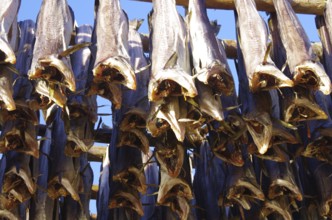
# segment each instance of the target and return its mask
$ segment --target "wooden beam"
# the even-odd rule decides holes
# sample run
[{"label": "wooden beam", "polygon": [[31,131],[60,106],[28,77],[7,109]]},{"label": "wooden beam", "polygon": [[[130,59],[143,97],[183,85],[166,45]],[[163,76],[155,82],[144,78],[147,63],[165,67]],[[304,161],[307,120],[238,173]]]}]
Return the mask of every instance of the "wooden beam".
[{"label": "wooden beam", "polygon": [[98,185],[93,185],[91,191],[91,195],[90,199],[96,200],[97,198],[99,187]]},{"label": "wooden beam", "polygon": [[[228,59],[236,59],[237,57],[237,42],[234,40],[225,39],[223,40],[219,39],[219,41],[221,41],[225,48],[225,51]],[[141,34],[142,44],[143,42],[143,48],[144,52],[148,53],[149,51],[149,38],[148,34]],[[322,53],[322,46],[320,42],[314,42],[316,43],[312,43],[313,49],[317,56],[321,57]]]},{"label": "wooden beam", "polygon": [[[293,8],[296,13],[310,14],[314,14],[319,15],[323,14],[325,7],[325,0],[293,0],[291,4],[292,4]],[[234,10],[235,8],[234,4],[234,0],[206,0],[206,7],[208,8],[219,9]],[[255,0],[256,4],[258,10],[263,11],[272,12],[274,11],[273,0]],[[188,0],[176,0],[177,4],[180,5],[187,7],[188,5]],[[134,0],[137,1],[151,2],[151,0]]]}]

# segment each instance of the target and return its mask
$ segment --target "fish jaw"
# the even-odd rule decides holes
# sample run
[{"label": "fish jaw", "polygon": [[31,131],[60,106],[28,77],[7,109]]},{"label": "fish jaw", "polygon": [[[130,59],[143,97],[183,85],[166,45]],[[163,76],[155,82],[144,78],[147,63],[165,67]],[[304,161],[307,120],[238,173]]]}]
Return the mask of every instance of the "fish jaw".
[{"label": "fish jaw", "polygon": [[[35,67],[35,68],[29,71],[29,79],[34,79],[43,78],[50,83],[50,84],[55,82],[64,83],[68,89],[75,93],[76,89],[76,86],[75,77],[73,72],[69,66],[62,60],[60,59],[55,55],[51,55],[44,58],[39,58],[38,63]],[[53,76],[56,79],[52,79]],[[51,68],[55,68],[55,70],[53,69]]]},{"label": "fish jaw", "polygon": [[331,129],[327,128],[328,129],[320,129],[319,132],[319,136],[311,142],[310,142],[302,153],[301,155],[307,157],[315,158],[318,160],[328,162],[332,162],[332,134]]},{"label": "fish jaw", "polygon": [[289,181],[282,179],[277,179],[271,183],[269,188],[268,195],[269,198],[272,199],[277,198],[275,197],[286,195],[291,197],[292,198],[296,198],[298,201],[302,201],[303,197],[302,198],[302,194],[297,186]]},{"label": "fish jaw", "polygon": [[120,130],[123,131],[127,131],[134,128],[145,128],[146,126],[147,114],[148,113],[142,110],[144,109],[138,108],[132,108],[125,113],[123,118],[120,124]]},{"label": "fish jaw", "polygon": [[149,83],[148,90],[148,97],[150,101],[158,101],[165,97],[174,96],[179,96],[181,95],[189,97],[195,97],[198,93],[192,76],[191,76],[180,68],[163,69],[158,71],[151,79]]},{"label": "fish jaw", "polygon": [[328,95],[331,93],[332,89],[331,82],[322,65],[318,62],[309,61],[305,61],[305,62],[301,64],[296,66],[295,68],[293,80],[295,85],[299,84],[312,89],[321,91],[323,94]]},{"label": "fish jaw", "polygon": [[178,143],[175,147],[171,147],[165,146],[167,147],[160,146],[162,147],[157,146],[156,154],[156,158],[160,164],[161,169],[162,169],[171,177],[177,177],[180,173],[184,160],[184,151],[183,146],[179,145]]},{"label": "fish jaw", "polygon": [[130,186],[138,190],[140,193],[145,194],[147,189],[145,177],[143,171],[133,166],[130,166],[128,169],[124,170],[117,174],[112,177],[113,179],[113,181],[115,181],[119,182],[128,186]]},{"label": "fish jaw", "polygon": [[141,130],[134,128],[127,131],[124,131],[120,132],[119,139],[119,143],[118,141],[117,147],[121,147],[128,146],[140,149],[144,154],[147,154],[149,151],[149,141],[145,134],[144,134]]},{"label": "fish jaw", "polygon": [[190,186],[183,180],[179,178],[173,178],[166,173],[162,171],[161,174],[161,182],[159,190],[157,199],[157,203],[162,204],[166,202],[168,198],[175,196],[180,196],[189,199],[189,200],[193,198],[192,192]]},{"label": "fish jaw", "polygon": [[[36,92],[43,96],[44,96],[51,100],[55,103],[62,108],[63,108],[67,101],[67,97],[60,91],[59,90],[55,90],[50,84],[49,86],[45,80],[38,79],[40,80],[37,80],[37,85],[35,86]],[[52,92],[49,91],[52,90]],[[45,103],[48,104],[50,103]]]},{"label": "fish jaw", "polygon": [[190,209],[187,199],[180,196],[173,196],[175,197],[168,198],[166,202],[163,205],[171,207],[169,208],[178,215],[180,220],[187,220],[189,215]]},{"label": "fish jaw", "polygon": [[117,193],[110,199],[108,207],[111,209],[116,208],[129,208],[137,212],[138,215],[143,216],[144,214],[143,208],[141,203],[139,200],[139,198],[131,193],[122,191],[121,191]]},{"label": "fish jaw", "polygon": [[15,64],[16,62],[16,57],[14,52],[11,47],[5,40],[0,37],[0,62],[3,56],[3,61],[7,63]]},{"label": "fish jaw", "polygon": [[288,87],[293,87],[294,83],[278,69],[273,65],[271,64],[261,64],[256,67],[251,80],[249,80],[249,85],[252,92],[256,92],[262,90],[268,90],[277,88]]},{"label": "fish jaw", "polygon": [[293,219],[290,212],[286,209],[280,205],[278,201],[271,200],[273,201],[265,201],[263,209],[261,212],[261,216],[262,214],[265,218],[272,213],[277,213],[283,217],[283,219],[288,220],[289,220]]},{"label": "fish jaw", "polygon": [[247,114],[244,118],[244,119],[247,123],[247,128],[252,137],[254,142],[257,147],[260,154],[262,154],[266,153],[266,152],[270,146],[270,142],[272,137],[272,123],[270,115],[266,112],[254,112]]},{"label": "fish jaw", "polygon": [[95,95],[95,94],[99,95],[108,100],[111,101],[115,109],[120,109],[122,104],[122,93],[121,89],[118,84],[117,84],[110,82],[103,81],[102,79],[98,79],[94,78],[89,90],[88,95]]},{"label": "fish jaw", "polygon": [[111,57],[97,64],[93,70],[93,75],[98,78],[103,78],[104,80],[116,83],[120,83],[124,85],[128,88],[134,90],[136,90],[136,79],[135,74],[131,66],[125,58],[118,56],[114,57]]},{"label": "fish jaw", "polygon": [[296,97],[292,102],[286,109],[284,112],[284,120],[287,122],[294,122],[312,120],[320,120],[320,119],[324,120],[328,118],[328,117],[324,111],[315,103],[304,97]]},{"label": "fish jaw", "polygon": [[56,176],[51,180],[49,181],[47,190],[48,196],[52,198],[52,199],[56,199],[62,196],[64,196],[70,195],[74,201],[80,201],[80,198],[78,194],[74,188],[73,187],[72,183],[66,178],[62,177],[60,181],[58,176]]},{"label": "fish jaw", "polygon": [[205,84],[209,85],[209,86],[214,92],[214,94],[219,95],[224,95],[228,96],[232,94],[234,91],[235,85],[234,87],[234,82],[233,78],[230,73],[228,73],[224,65],[221,64],[220,61],[213,61],[206,69],[200,70],[200,71],[197,75],[197,79]]},{"label": "fish jaw", "polygon": [[299,140],[288,131],[287,130],[287,129],[282,128],[278,126],[273,125],[272,134],[272,139],[271,145],[275,145],[278,144],[278,145],[287,143],[292,144],[298,144],[299,142]]}]

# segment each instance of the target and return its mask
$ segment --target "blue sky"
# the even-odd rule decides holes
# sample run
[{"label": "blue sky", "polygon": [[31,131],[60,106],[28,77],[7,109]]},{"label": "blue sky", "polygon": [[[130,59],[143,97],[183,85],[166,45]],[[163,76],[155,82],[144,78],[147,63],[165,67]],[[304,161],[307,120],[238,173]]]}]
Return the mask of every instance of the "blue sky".
[{"label": "blue sky", "polygon": [[[233,11],[219,10],[208,10],[210,20],[217,20],[221,27],[218,37],[222,39],[235,39],[235,25]],[[145,20],[140,30],[139,31],[143,33],[148,33],[147,15],[152,8],[152,3],[138,2],[127,0],[122,0],[121,3],[122,8],[127,12],[129,19],[142,18]],[[76,20],[78,25],[87,24],[93,25],[94,17],[94,0],[68,0],[68,3],[74,11]],[[21,7],[19,12],[18,21],[28,19],[36,20],[37,15],[41,5],[42,0],[22,0]],[[310,15],[299,15],[301,21],[311,41],[319,41],[319,40],[314,20],[314,16]],[[99,98],[97,103],[100,105],[108,105],[105,107],[98,109],[99,113],[110,113],[110,104],[109,102]],[[94,180],[94,184],[98,184],[98,180],[100,163],[92,163],[95,176]],[[111,117],[103,117],[103,121],[108,125],[111,126]],[[95,203],[93,200],[91,203],[91,212],[96,214]],[[233,61],[230,61],[230,65],[234,75],[235,71]],[[180,13],[184,13],[183,7],[178,7]],[[261,13],[266,20],[267,16],[266,13]],[[97,143],[95,144],[102,145]]]}]

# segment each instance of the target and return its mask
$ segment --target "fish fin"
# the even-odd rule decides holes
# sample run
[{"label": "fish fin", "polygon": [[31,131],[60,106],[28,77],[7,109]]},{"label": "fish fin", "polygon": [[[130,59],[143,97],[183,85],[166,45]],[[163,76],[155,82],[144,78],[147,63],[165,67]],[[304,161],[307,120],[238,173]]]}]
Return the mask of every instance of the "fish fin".
[{"label": "fish fin", "polygon": [[217,36],[221,28],[221,24],[220,26],[217,22],[217,20],[214,20],[210,21],[210,22],[212,29],[216,36]]},{"label": "fish fin", "polygon": [[164,69],[172,68],[176,65],[178,57],[176,52],[174,52],[170,57],[168,61],[166,63],[164,67]]},{"label": "fish fin", "polygon": [[150,69],[148,68],[152,65],[151,64],[150,62],[149,64],[143,67],[142,67],[135,71],[135,74],[140,73],[148,69]]},{"label": "fish fin", "polygon": [[129,23],[129,26],[135,30],[138,31],[138,30],[141,26],[144,21],[144,19],[133,19],[135,20],[131,20]]},{"label": "fish fin", "polygon": [[264,66],[267,62],[267,60],[269,56],[270,52],[272,48],[272,42],[270,42],[267,47],[264,57],[263,62]]},{"label": "fish fin", "polygon": [[92,44],[88,42],[83,43],[77,44],[71,47],[66,50],[61,52],[58,56],[59,60],[60,59],[63,57],[65,57],[71,54],[72,54],[77,51],[84,48],[84,47],[88,47]]},{"label": "fish fin", "polygon": [[286,60],[281,69],[281,73],[282,71],[283,73],[288,65],[288,61]]}]

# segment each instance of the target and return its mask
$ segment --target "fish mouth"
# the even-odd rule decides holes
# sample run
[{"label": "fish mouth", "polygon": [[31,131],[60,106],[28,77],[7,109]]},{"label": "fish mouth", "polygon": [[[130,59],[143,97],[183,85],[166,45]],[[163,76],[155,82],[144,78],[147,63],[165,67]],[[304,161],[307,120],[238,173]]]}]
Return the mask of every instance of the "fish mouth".
[{"label": "fish mouth", "polygon": [[184,123],[179,122],[178,120],[180,112],[179,101],[177,97],[173,97],[164,103],[165,102],[154,102],[151,107],[151,112],[147,121],[147,128],[153,137],[159,136],[169,130],[173,131],[178,141],[183,142],[185,135],[185,127]]},{"label": "fish mouth", "polygon": [[266,201],[264,204],[263,210],[261,211],[261,215],[263,215],[265,217],[270,216],[268,215],[275,214],[279,215],[284,218],[283,219],[287,220],[291,220],[292,219],[292,215],[291,214],[288,210],[287,207],[281,207],[280,203],[277,201],[271,200],[273,201]]},{"label": "fish mouth", "polygon": [[129,208],[137,212],[138,215],[143,216],[144,214],[143,208],[141,203],[138,197],[138,195],[132,195],[134,194],[127,192],[121,191],[117,193],[110,199],[108,207],[111,209],[118,208]]},{"label": "fish mouth", "polygon": [[238,167],[242,167],[244,164],[244,162],[241,151],[237,150],[231,152],[227,149],[221,149],[221,151],[218,147],[216,148],[212,148],[214,155],[223,161],[224,161]]},{"label": "fish mouth", "polygon": [[178,196],[173,196],[175,197],[171,197],[166,200],[163,205],[168,206],[169,206],[171,210],[177,214],[180,220],[187,220],[189,215],[190,209],[190,207],[187,200],[185,198]]},{"label": "fish mouth", "polygon": [[60,180],[59,176],[55,176],[54,178],[49,181],[47,189],[48,196],[53,199],[56,199],[60,197],[65,197],[69,195],[73,198],[72,199],[79,202],[80,200],[80,198],[78,194],[74,188],[72,184],[68,179],[63,177]]},{"label": "fish mouth", "polygon": [[148,97],[150,101],[158,101],[164,98],[171,96],[178,96],[195,97],[198,93],[194,81],[193,77],[186,72],[181,69],[177,68],[178,69],[174,68],[170,69],[165,69],[159,70],[156,76],[152,77],[149,83],[148,90]]},{"label": "fish mouth", "polygon": [[118,141],[117,147],[122,147],[127,146],[137,148],[141,150],[144,154],[147,154],[149,151],[149,141],[145,134],[140,130],[135,128],[132,129],[127,131],[124,131],[120,132],[119,139],[119,143]]},{"label": "fish mouth", "polygon": [[137,190],[139,192],[143,194],[145,194],[147,189],[144,173],[139,169],[137,167],[131,166],[130,167],[113,176],[113,181],[116,181],[126,185],[126,186],[130,186]]},{"label": "fish mouth", "polygon": [[1,151],[4,152],[11,150],[16,150],[14,151],[24,153],[34,157],[37,158],[39,157],[38,143],[33,135],[26,131],[32,129],[34,129],[30,132],[34,132],[35,127],[32,124],[30,128],[24,127],[24,126],[19,129],[15,127],[14,127],[8,131],[3,133],[3,137],[1,137],[0,146]]},{"label": "fish mouth", "polygon": [[328,118],[328,117],[324,111],[315,103],[304,97],[297,97],[292,100],[292,102],[286,108],[284,115],[284,120],[287,122],[297,122],[311,120],[324,120]]},{"label": "fish mouth", "polygon": [[10,170],[5,173],[5,175],[3,185],[3,192],[11,194],[15,199],[21,203],[31,198],[35,191],[36,191],[36,187],[31,177],[28,173],[28,172],[23,169],[20,169],[18,173],[16,167],[12,167]]},{"label": "fish mouth", "polygon": [[302,151],[302,156],[308,157],[315,158],[321,161],[330,162],[328,163],[332,162],[332,133],[331,129],[320,129],[319,132],[319,137],[314,140],[308,144],[304,151],[303,153]]},{"label": "fish mouth", "polygon": [[[3,219],[14,220],[18,220],[18,218],[13,214],[9,211],[7,210],[0,210],[0,218]],[[1,202],[1,197],[0,200]]]},{"label": "fish mouth", "polygon": [[303,198],[301,193],[298,187],[294,184],[289,181],[282,179],[277,179],[271,183],[268,192],[268,196],[270,199],[274,199],[277,197],[285,195],[289,196],[289,197],[297,199],[298,201],[302,201]]},{"label": "fish mouth", "polygon": [[[230,205],[234,202],[240,204],[244,209],[248,210],[251,208],[250,201],[250,200],[254,199],[258,199],[259,200],[264,201],[265,197],[263,193],[256,184],[252,183],[249,179],[240,179],[231,187],[229,189],[227,193],[226,198],[225,205]],[[219,202],[217,203],[221,203],[223,202],[222,195],[218,198]]]},{"label": "fish mouth", "polygon": [[307,61],[302,64],[298,65],[295,69],[295,74],[293,78],[294,84],[297,85],[301,85],[304,87],[312,89],[321,91],[323,94],[328,95],[330,94],[332,89],[330,80],[324,69],[324,67],[319,63],[318,63],[311,61]]},{"label": "fish mouth", "polygon": [[268,90],[277,88],[288,87],[293,87],[294,85],[293,81],[291,80],[287,77],[279,70],[274,66],[272,65],[267,64],[265,65],[261,65],[257,66],[252,78],[249,82],[252,92],[255,92],[264,90]]},{"label": "fish mouth", "polygon": [[112,102],[113,107],[117,110],[121,108],[122,100],[122,92],[118,84],[113,83],[104,81],[103,80],[94,78],[89,90],[88,95],[95,95],[95,94],[99,95],[104,98]]},{"label": "fish mouth", "polygon": [[163,146],[160,144],[156,144],[156,158],[160,164],[161,169],[164,169],[170,177],[177,177],[180,173],[183,164],[184,156],[184,151],[183,146],[179,144],[175,144],[175,147],[169,146]]},{"label": "fish mouth", "polygon": [[269,148],[265,154],[261,154],[256,151],[258,151],[256,146],[253,144],[249,144],[248,147],[248,153],[253,154],[259,158],[267,160],[269,160],[277,162],[288,162],[289,160],[288,156],[287,155],[282,148],[282,146],[278,145],[272,145],[271,148]]},{"label": "fish mouth", "polygon": [[37,93],[41,95],[39,98],[40,100],[40,106],[48,108],[47,107],[52,101],[62,108],[64,107],[67,101],[67,98],[64,92],[62,87],[56,84],[48,84],[48,82],[44,80],[39,79],[37,80],[37,84],[35,87]]},{"label": "fish mouth", "polygon": [[0,62],[2,62],[14,64],[16,63],[16,57],[14,52],[8,42],[7,42],[3,39],[0,36]]},{"label": "fish mouth", "polygon": [[175,178],[170,176],[166,173],[162,171],[161,174],[161,182],[158,194],[157,201],[158,204],[162,204],[166,203],[167,199],[171,198],[172,197],[177,196],[185,198],[189,200],[193,198],[192,192],[190,186],[183,180],[179,178]]},{"label": "fish mouth", "polygon": [[223,65],[221,65],[219,61],[213,61],[207,68],[202,70],[202,72],[198,73],[197,79],[205,84],[209,85],[209,86],[213,91],[214,94],[219,95],[223,95],[228,96],[232,94],[233,94],[235,86],[234,85],[234,81],[232,75],[225,69]]},{"label": "fish mouth", "polygon": [[128,88],[132,90],[136,90],[136,79],[135,74],[131,66],[125,58],[118,56],[114,57],[112,57],[105,60],[97,64],[95,68],[93,70],[93,75],[98,78],[103,79],[103,81],[111,82],[113,83],[122,84]]},{"label": "fish mouth", "polygon": [[262,154],[266,153],[266,152],[270,146],[270,144],[272,136],[272,123],[270,115],[266,112],[252,112],[243,117],[243,118],[246,122],[247,128],[252,137],[254,142],[257,147],[260,154]]},{"label": "fish mouth", "polygon": [[132,108],[124,114],[124,116],[120,124],[120,130],[122,131],[126,131],[135,128],[144,128],[146,127],[147,113],[141,109],[139,108]]},{"label": "fish mouth", "polygon": [[274,123],[273,125],[272,132],[272,136],[270,145],[273,146],[273,145],[290,144],[298,144],[299,142],[299,140],[288,131],[288,130],[275,125]]},{"label": "fish mouth", "polygon": [[76,86],[74,74],[72,70],[60,59],[55,56],[56,55],[51,55],[51,56],[39,59],[38,61],[38,65],[34,70],[29,72],[29,79],[35,80],[36,79],[43,79],[48,82],[49,85],[56,84],[60,86],[62,85],[63,86],[67,87],[70,91],[75,92],[76,88]]}]

